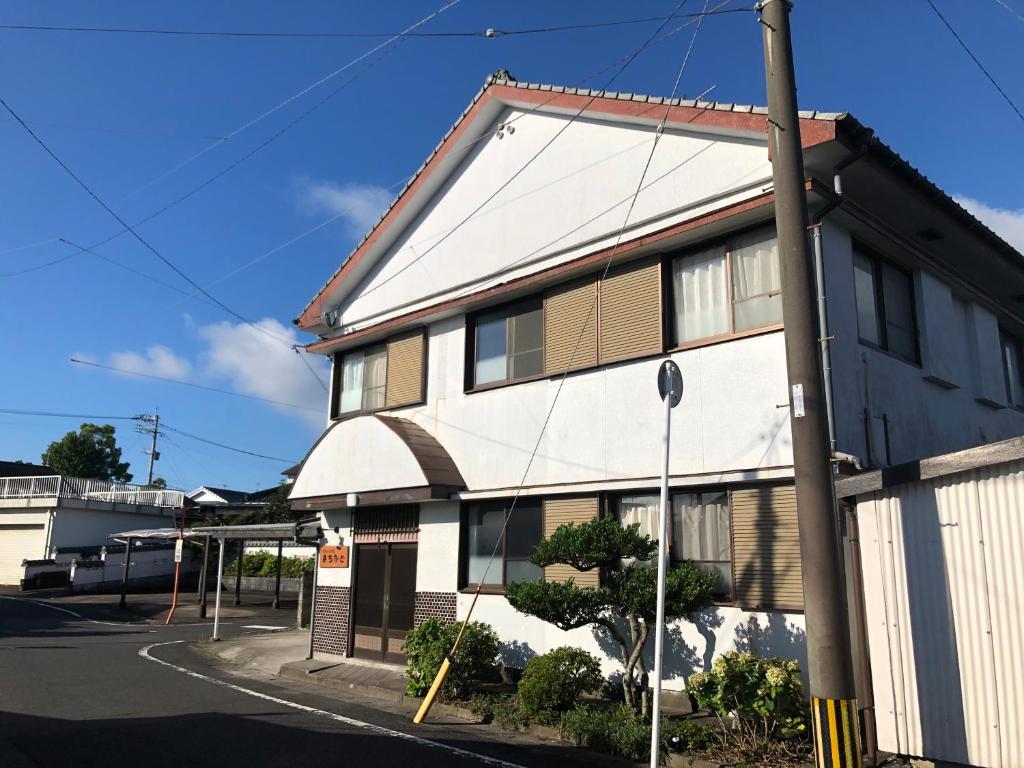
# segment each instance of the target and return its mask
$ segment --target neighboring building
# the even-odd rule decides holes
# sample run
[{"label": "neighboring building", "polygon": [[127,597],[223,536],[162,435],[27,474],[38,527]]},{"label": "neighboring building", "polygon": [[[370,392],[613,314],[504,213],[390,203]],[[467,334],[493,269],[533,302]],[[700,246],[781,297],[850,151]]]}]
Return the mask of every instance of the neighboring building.
[{"label": "neighboring building", "polygon": [[21,462],[0,461],[0,478],[17,477],[48,476],[57,474],[53,469],[45,465],[38,465]]},{"label": "neighboring building", "polygon": [[[679,690],[687,674],[736,646],[803,658],[803,605],[771,174],[764,108],[589,92],[492,78],[375,227],[303,311],[296,323],[320,338],[307,349],[334,358],[328,428],[309,452],[290,492],[295,509],[321,511],[329,543],[351,545],[350,567],[321,569],[317,585],[316,652],[400,661],[404,632],[426,616],[463,617],[524,472],[522,495],[473,617],[493,624],[513,661],[569,643],[591,650],[618,668],[587,628],[567,633],[511,610],[503,595],[504,582],[526,578],[566,578],[566,569],[542,571],[527,560],[537,540],[563,522],[611,514],[653,533],[657,513],[662,409],[656,388],[656,370],[667,355],[681,367],[686,390],[672,421],[672,557],[693,559],[721,575],[720,604],[697,623],[677,622],[671,638],[667,688]],[[836,446],[848,465],[876,467],[1023,434],[1024,259],[847,114],[804,112],[801,123],[811,213],[829,211],[821,226]],[[618,248],[615,244],[666,109],[669,117]],[[840,164],[843,196],[832,190]]]},{"label": "neighboring building", "polygon": [[107,534],[118,531],[174,526],[174,509],[183,505],[183,492],[141,486],[54,475],[51,470],[46,476],[0,476],[0,585],[18,585],[24,577],[24,561],[54,561],[59,551],[98,550],[109,543]]},{"label": "neighboring building", "polygon": [[202,486],[185,495],[198,507],[198,513],[200,517],[209,514],[220,516],[239,513],[263,508],[279,488],[271,488],[249,492],[230,489]]}]

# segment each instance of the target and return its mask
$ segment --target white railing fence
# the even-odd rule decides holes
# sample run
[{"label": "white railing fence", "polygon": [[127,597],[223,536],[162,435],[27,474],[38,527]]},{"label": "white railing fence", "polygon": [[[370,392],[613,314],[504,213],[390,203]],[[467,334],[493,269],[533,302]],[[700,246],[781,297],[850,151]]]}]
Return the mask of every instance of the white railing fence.
[{"label": "white railing fence", "polygon": [[184,495],[182,491],[160,489],[136,485],[56,475],[50,476],[9,477],[0,478],[0,499],[42,498],[57,498],[91,500],[163,507],[182,507]]}]

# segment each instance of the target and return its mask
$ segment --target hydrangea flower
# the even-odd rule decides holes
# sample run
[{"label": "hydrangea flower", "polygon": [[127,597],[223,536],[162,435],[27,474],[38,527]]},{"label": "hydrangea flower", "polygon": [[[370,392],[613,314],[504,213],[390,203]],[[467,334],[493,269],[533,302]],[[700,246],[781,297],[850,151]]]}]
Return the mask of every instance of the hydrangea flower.
[{"label": "hydrangea flower", "polygon": [[765,673],[765,678],[768,683],[774,686],[779,686],[784,684],[788,678],[785,670],[776,666],[772,666],[767,669]]}]

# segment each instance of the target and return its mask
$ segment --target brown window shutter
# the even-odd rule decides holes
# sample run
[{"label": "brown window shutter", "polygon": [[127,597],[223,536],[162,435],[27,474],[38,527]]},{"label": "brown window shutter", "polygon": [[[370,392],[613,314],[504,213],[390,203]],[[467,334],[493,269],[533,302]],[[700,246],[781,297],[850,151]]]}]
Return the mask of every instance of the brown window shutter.
[{"label": "brown window shutter", "polygon": [[[573,369],[597,365],[597,323],[598,309],[595,305],[597,282],[596,276],[551,291],[544,297],[544,370],[546,374],[562,373],[571,364]],[[586,320],[586,328],[581,335]]]},{"label": "brown window shutter", "polygon": [[659,353],[663,350],[662,339],[661,274],[660,261],[645,261],[612,272],[601,282],[600,293],[601,308],[600,321],[600,362],[604,363],[646,355]]},{"label": "brown window shutter", "polygon": [[389,340],[387,344],[387,352],[386,407],[393,407],[421,402],[424,398],[425,362],[425,333],[421,330],[413,334],[405,335]]},{"label": "brown window shutter", "polygon": [[747,609],[803,610],[802,577],[795,490],[794,486],[765,486],[731,491],[730,499],[735,600],[740,606]]},{"label": "brown window shutter", "polygon": [[[544,536],[547,537],[560,526],[572,522],[578,524],[592,520],[598,516],[598,497],[577,497],[567,498],[545,499],[544,504]],[[571,577],[576,585],[586,587],[599,587],[599,571],[595,569],[583,572],[564,564],[547,566],[544,570],[544,579],[552,581],[566,581]]]}]

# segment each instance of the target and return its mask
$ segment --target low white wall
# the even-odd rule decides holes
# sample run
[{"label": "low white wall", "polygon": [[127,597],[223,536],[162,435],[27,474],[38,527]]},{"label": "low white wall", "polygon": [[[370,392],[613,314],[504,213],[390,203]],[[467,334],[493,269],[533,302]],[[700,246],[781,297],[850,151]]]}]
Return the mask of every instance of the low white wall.
[{"label": "low white wall", "polygon": [[[802,670],[806,671],[806,649],[804,615],[800,614],[754,613],[731,607],[717,607],[701,613],[695,622],[677,621],[669,624],[664,662],[665,690],[684,691],[687,676],[695,672],[709,669],[715,657],[730,650],[748,650],[763,656],[777,655],[798,660]],[[605,633],[592,630],[588,627],[566,632],[536,618],[514,611],[504,596],[481,595],[472,619],[490,624],[501,639],[503,662],[509,666],[522,667],[532,657],[567,644],[582,648],[601,658],[604,675],[611,676],[622,671],[618,649]],[[472,598],[472,594],[458,594],[457,616],[464,619]],[[648,670],[653,669],[653,637],[645,654]]]},{"label": "low white wall", "polygon": [[[74,560],[71,566],[71,581],[75,591],[105,583],[118,582],[122,581],[125,556],[124,552],[108,553],[99,560]],[[131,554],[131,565],[129,569],[129,581],[166,576],[173,576],[175,569],[174,548],[153,550],[133,550]],[[181,574],[197,572],[201,564],[200,558],[193,549],[185,547],[181,567]],[[103,564],[99,567],[90,564],[98,562]]]}]

